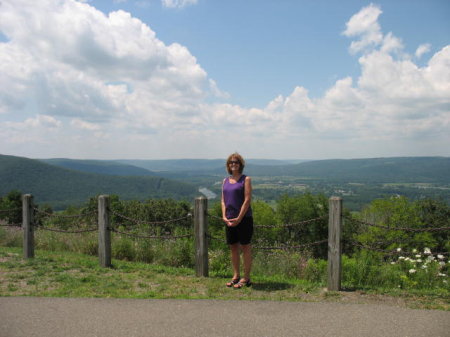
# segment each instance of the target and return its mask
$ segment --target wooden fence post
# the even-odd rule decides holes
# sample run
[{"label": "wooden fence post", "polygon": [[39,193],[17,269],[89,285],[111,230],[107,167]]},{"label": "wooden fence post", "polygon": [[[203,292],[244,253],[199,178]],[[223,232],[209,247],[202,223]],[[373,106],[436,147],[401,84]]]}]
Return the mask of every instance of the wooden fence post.
[{"label": "wooden fence post", "polygon": [[194,216],[195,245],[195,267],[196,275],[199,276],[208,277],[209,273],[208,268],[208,253],[207,230],[207,211],[208,199],[202,196],[195,199]]},{"label": "wooden fence post", "polygon": [[30,194],[26,194],[22,196],[22,217],[23,239],[23,254],[24,258],[34,258],[34,223],[33,200],[33,196]]},{"label": "wooden fence post", "polygon": [[342,246],[341,242],[342,234],[342,198],[338,197],[331,197],[329,200],[329,220],[328,243],[328,291],[341,291],[341,281],[342,269],[341,260]]},{"label": "wooden fence post", "polygon": [[111,237],[110,230],[109,207],[109,195],[100,195],[98,199],[98,250],[99,262],[101,267],[111,267]]}]

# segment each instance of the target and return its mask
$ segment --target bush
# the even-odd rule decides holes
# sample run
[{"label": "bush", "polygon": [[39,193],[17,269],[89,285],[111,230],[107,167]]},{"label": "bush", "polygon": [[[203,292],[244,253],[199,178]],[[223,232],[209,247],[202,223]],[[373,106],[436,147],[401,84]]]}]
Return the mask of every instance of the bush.
[{"label": "bush", "polygon": [[194,257],[194,251],[193,244],[192,240],[178,239],[180,240],[168,241],[155,241],[156,251],[158,252],[155,256],[155,263],[162,264],[167,266],[180,267],[186,267],[193,268],[195,264]]},{"label": "bush", "polygon": [[136,254],[133,242],[131,239],[124,237],[117,236],[119,237],[115,237],[112,243],[112,257],[118,259],[131,261],[135,260]]},{"label": "bush", "polygon": [[304,277],[308,280],[315,283],[326,284],[327,282],[327,261],[322,259],[308,259],[306,267],[304,273]]},{"label": "bush", "polygon": [[282,251],[274,251],[270,252],[262,251],[257,251],[254,255],[253,272],[260,275],[273,276],[278,275],[293,278],[298,278],[303,276],[309,254],[296,252]]},{"label": "bush", "polygon": [[23,245],[23,234],[21,230],[17,228],[6,228],[0,227],[0,246],[11,247],[22,247]]},{"label": "bush", "polygon": [[230,258],[230,253],[227,247],[225,249],[221,249],[209,250],[208,253],[209,262],[209,266],[211,273],[217,276],[224,277],[228,277],[231,271]]},{"label": "bush", "polygon": [[155,256],[155,250],[153,246],[149,240],[137,240],[138,243],[136,247],[136,251],[135,256],[136,260],[142,262],[146,263],[150,263],[154,262]]}]

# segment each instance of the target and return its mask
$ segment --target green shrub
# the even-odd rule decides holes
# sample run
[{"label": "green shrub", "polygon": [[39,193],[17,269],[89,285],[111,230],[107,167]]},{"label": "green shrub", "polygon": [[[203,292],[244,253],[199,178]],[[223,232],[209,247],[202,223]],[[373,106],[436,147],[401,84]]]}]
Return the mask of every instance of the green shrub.
[{"label": "green shrub", "polygon": [[23,245],[23,235],[22,231],[16,228],[6,228],[0,227],[0,244],[1,246],[10,247],[22,247]]},{"label": "green shrub", "polygon": [[304,277],[305,279],[315,283],[326,284],[327,280],[327,262],[326,260],[318,259],[309,259],[305,268],[304,273]]},{"label": "green shrub", "polygon": [[255,274],[271,276],[280,275],[293,278],[297,278],[303,275],[307,260],[308,254],[303,254],[298,252],[280,251],[274,251],[268,252],[263,250],[255,252],[254,257],[253,270]]},{"label": "green shrub", "polygon": [[194,259],[194,251],[193,244],[192,240],[178,239],[179,240],[156,241],[155,243],[157,254],[155,254],[155,263],[156,263],[168,266],[181,267],[194,267],[195,262]]},{"label": "green shrub", "polygon": [[137,261],[148,263],[150,263],[154,262],[156,252],[155,251],[153,244],[148,240],[138,240],[138,243],[136,247],[136,253],[135,257]]},{"label": "green shrub", "polygon": [[118,237],[115,237],[112,243],[112,257],[118,259],[133,261],[134,260],[136,255],[133,242],[131,239],[124,237],[116,236]]},{"label": "green shrub", "polygon": [[212,274],[222,277],[227,277],[230,275],[231,271],[230,253],[228,247],[224,249],[217,249],[208,251],[209,263],[209,268]]}]

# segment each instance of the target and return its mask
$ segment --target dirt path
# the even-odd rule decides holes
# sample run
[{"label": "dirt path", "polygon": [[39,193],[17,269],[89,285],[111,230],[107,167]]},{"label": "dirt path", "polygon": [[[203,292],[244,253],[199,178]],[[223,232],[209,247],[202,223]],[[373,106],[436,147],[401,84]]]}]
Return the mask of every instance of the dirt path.
[{"label": "dirt path", "polygon": [[13,297],[0,297],[0,337],[29,337],[33,336],[46,337],[132,337],[173,336],[192,337],[247,336],[251,337],[274,336],[285,336],[310,337],[314,336],[359,337],[371,336],[376,337],[450,337],[450,312],[433,310],[419,310],[403,308],[390,305],[291,302],[256,301],[186,300],[143,300],[121,299],[77,299],[55,298]]}]

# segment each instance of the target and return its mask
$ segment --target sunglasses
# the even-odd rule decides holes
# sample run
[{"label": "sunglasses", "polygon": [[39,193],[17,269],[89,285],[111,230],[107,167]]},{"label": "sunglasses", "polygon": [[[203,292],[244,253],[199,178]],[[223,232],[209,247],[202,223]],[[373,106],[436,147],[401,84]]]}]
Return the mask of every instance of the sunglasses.
[{"label": "sunglasses", "polygon": [[230,166],[232,164],[240,164],[240,162],[238,161],[231,161],[229,162]]}]

